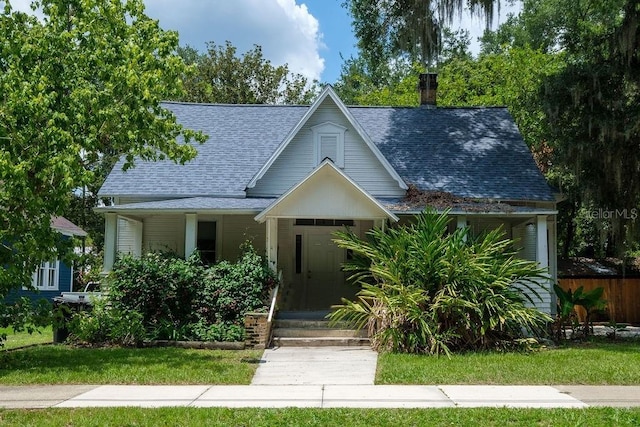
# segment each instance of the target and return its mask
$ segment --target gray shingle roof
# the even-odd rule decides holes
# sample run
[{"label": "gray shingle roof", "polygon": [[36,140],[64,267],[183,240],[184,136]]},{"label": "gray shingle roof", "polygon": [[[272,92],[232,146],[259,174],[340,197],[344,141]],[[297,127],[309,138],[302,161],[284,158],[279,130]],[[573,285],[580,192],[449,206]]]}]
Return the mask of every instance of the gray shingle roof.
[{"label": "gray shingle roof", "polygon": [[350,107],[350,111],[362,126],[376,145],[398,173],[409,184],[415,184],[419,189],[446,191],[462,197],[493,199],[553,201],[554,197],[551,189],[537,167],[512,118],[506,108],[400,108]]},{"label": "gray shingle roof", "polygon": [[138,211],[173,210],[180,211],[191,210],[195,211],[216,210],[226,210],[251,211],[260,212],[276,200],[272,198],[222,198],[200,197],[183,198],[167,200],[144,202],[110,206],[98,208],[99,211]]},{"label": "gray shingle roof", "polygon": [[185,165],[179,165],[169,161],[147,162],[137,162],[135,167],[122,172],[122,160],[117,163],[100,190],[101,195],[116,196],[196,197],[201,196],[244,197],[244,191],[247,184],[269,158],[280,143],[306,112],[309,107],[299,106],[228,105],[177,103],[165,103],[164,107],[172,111],[186,128],[202,131],[211,137],[203,144],[195,144],[198,154],[195,159]]},{"label": "gray shingle roof", "polygon": [[[352,114],[394,168],[405,181],[423,190],[443,190],[463,197],[514,200],[554,201],[553,192],[536,166],[511,117],[505,108],[437,108],[348,107]],[[246,186],[308,109],[304,106],[269,106],[165,103],[185,127],[205,132],[211,137],[205,144],[197,146],[198,157],[183,167],[169,162],[139,162],[136,167],[125,172],[121,171],[121,163],[117,164],[99,192],[103,196],[212,197],[243,197]]]}]

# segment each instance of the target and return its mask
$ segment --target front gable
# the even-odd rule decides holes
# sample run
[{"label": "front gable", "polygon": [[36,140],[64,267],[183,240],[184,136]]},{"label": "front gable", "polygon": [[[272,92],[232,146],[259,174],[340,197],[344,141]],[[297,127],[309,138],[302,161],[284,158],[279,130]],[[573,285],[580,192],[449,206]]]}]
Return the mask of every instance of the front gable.
[{"label": "front gable", "polygon": [[255,217],[256,222],[264,222],[268,217],[279,218],[325,218],[348,219],[389,219],[395,222],[398,218],[345,174],[331,161],[326,159],[316,169],[276,200]]},{"label": "front gable", "polygon": [[347,175],[365,190],[376,197],[399,197],[405,194],[406,184],[380,152],[331,88],[327,87],[267,162],[255,176],[247,186],[247,197],[277,197],[295,185],[328,158]]}]

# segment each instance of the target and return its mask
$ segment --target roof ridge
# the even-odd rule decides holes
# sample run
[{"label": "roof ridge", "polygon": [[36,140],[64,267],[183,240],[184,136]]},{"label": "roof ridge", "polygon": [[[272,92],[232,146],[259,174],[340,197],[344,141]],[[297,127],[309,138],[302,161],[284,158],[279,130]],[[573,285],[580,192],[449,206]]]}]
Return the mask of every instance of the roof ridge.
[{"label": "roof ridge", "polygon": [[240,104],[218,103],[202,103],[198,102],[178,101],[161,101],[161,104],[181,105],[198,106],[202,106],[204,107],[209,106],[232,107],[303,107],[307,108],[311,105],[297,104]]}]

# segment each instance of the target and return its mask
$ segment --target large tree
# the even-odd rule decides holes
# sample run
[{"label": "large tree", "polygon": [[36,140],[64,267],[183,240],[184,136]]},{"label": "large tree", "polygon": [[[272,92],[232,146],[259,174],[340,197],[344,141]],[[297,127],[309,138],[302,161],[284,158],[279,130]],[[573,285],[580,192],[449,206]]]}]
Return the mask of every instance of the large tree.
[{"label": "large tree", "polygon": [[239,57],[235,48],[228,40],[223,47],[212,42],[207,44],[207,52],[203,54],[188,46],[180,49],[180,54],[186,63],[195,65],[196,72],[187,78],[185,84],[186,92],[179,100],[195,102],[245,104],[307,104],[315,97],[315,83],[311,83],[303,75],[290,72],[287,64],[275,66],[268,60],[264,58],[261,47],[257,45]]},{"label": "large tree", "polygon": [[562,232],[563,252],[566,256],[581,246],[577,240],[581,229],[590,228],[590,244],[596,255],[620,255],[637,245],[638,231],[635,222],[640,204],[640,9],[635,0],[525,0],[522,15],[511,19],[495,33],[485,38],[485,50],[497,51],[507,46],[532,46],[543,51],[563,55],[563,66],[545,78],[539,91],[549,127],[547,137],[551,144],[554,167],[551,177],[565,192],[568,201],[562,205],[564,218]]},{"label": "large tree", "polygon": [[488,25],[492,20],[496,6],[500,5],[500,0],[344,0],[343,4],[349,11],[353,18],[353,27],[361,57],[369,74],[375,82],[380,81],[383,86],[387,66],[390,61],[394,61],[399,57],[403,57],[411,62],[418,62],[424,65],[430,64],[442,50],[443,30],[452,23],[454,18],[467,8],[474,14],[483,16]]},{"label": "large tree", "polygon": [[29,285],[32,272],[41,261],[62,255],[58,236],[50,228],[50,216],[66,213],[73,192],[94,183],[95,166],[105,154],[126,156],[126,167],[131,167],[135,158],[150,160],[166,158],[183,163],[197,154],[192,146],[177,141],[204,141],[204,135],[182,128],[171,113],[159,105],[162,100],[182,97],[182,77],[190,71],[177,54],[178,38],[176,33],[161,30],[158,23],[145,15],[142,0],[41,0],[32,2],[40,17],[15,11],[6,1],[0,18],[0,241],[0,301],[11,289]]}]

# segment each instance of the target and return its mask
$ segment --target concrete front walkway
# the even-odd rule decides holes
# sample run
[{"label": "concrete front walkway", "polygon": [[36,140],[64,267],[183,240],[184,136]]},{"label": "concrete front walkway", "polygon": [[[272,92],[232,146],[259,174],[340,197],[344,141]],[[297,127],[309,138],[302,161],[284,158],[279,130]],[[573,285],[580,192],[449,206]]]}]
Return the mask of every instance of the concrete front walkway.
[{"label": "concrete front walkway", "polygon": [[377,362],[377,353],[367,347],[279,347],[265,350],[251,384],[258,385],[374,385]]}]

